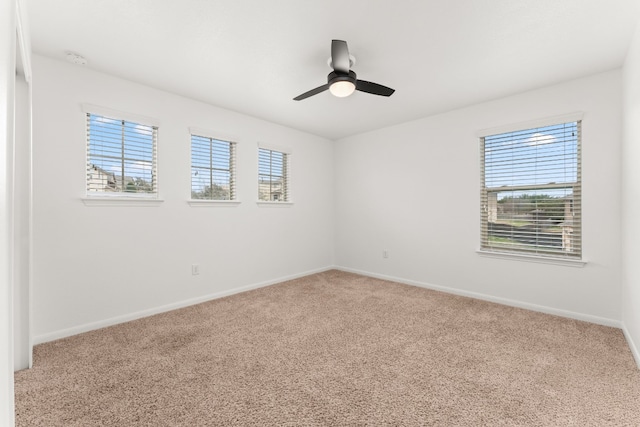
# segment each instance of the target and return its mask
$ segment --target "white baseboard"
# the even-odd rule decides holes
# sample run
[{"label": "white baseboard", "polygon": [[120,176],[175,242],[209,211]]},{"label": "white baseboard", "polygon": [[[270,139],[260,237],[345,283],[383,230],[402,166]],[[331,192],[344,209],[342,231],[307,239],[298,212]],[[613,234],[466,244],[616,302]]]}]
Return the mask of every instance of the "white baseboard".
[{"label": "white baseboard", "polygon": [[622,329],[636,362],[640,369],[640,352],[622,322],[616,320],[538,305],[510,299],[499,297],[411,280],[339,266],[328,266],[322,268],[294,274],[198,297],[132,313],[81,325],[40,335],[34,337],[33,344],[35,345],[98,329],[181,308],[212,300],[298,278],[334,269],[366,276],[448,293],[530,310],[617,328]]},{"label": "white baseboard", "polygon": [[157,307],[98,321],[85,324],[36,336],[33,338],[33,344],[35,345],[106,327],[173,310],[220,298],[243,292],[268,286],[278,283],[330,270],[335,267],[332,266],[322,268],[308,271],[277,278],[210,294]]},{"label": "white baseboard", "polygon": [[639,348],[633,340],[624,323],[622,323],[622,330],[636,363],[636,364],[639,370],[640,368],[640,353]]},{"label": "white baseboard", "polygon": [[610,327],[621,328],[622,324],[619,320],[611,319],[570,311],[504,298],[468,291],[411,280],[348,268],[335,265],[335,269],[371,277],[410,285],[443,292],[456,295],[463,296],[529,310],[579,320]]}]

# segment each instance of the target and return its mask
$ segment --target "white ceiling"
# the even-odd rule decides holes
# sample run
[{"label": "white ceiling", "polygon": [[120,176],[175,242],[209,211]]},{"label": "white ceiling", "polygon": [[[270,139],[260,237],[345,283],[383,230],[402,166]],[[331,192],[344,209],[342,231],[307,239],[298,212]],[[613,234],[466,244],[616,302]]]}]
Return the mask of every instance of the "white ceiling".
[{"label": "white ceiling", "polygon": [[[66,50],[79,53],[88,59],[87,67],[331,139],[340,138],[587,75],[621,67],[635,27],[640,18],[640,0],[220,0],[27,0],[34,53],[64,60]],[[389,98],[358,92],[347,98],[338,99],[326,92],[296,103],[292,98],[326,82],[331,39],[345,39],[357,61],[353,69],[360,78],[395,88],[397,92]]]}]

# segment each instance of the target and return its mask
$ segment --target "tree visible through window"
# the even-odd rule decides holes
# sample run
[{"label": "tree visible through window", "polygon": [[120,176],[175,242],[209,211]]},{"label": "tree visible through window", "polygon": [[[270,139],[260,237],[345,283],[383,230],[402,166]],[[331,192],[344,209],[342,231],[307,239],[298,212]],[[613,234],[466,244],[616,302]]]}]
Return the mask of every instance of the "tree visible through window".
[{"label": "tree visible through window", "polygon": [[266,201],[285,202],[289,201],[289,175],[288,168],[289,154],[282,152],[263,148],[259,148],[258,197],[260,201]]},{"label": "tree visible through window", "polygon": [[581,258],[581,174],[580,157],[581,121],[565,123],[481,137],[481,249],[498,252],[515,252],[552,257]]},{"label": "tree visible through window", "polygon": [[123,195],[153,195],[157,194],[156,183],[156,157],[157,127],[107,117],[87,112],[87,194],[100,194],[119,193]]}]

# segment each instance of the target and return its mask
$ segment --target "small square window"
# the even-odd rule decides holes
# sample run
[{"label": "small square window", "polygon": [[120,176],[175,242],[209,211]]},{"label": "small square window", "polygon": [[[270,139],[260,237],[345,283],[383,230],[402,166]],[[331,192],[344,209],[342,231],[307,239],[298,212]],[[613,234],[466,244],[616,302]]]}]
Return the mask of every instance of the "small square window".
[{"label": "small square window", "polygon": [[258,200],[270,202],[290,202],[289,166],[290,154],[283,152],[260,147],[259,152],[258,191]]},{"label": "small square window", "polygon": [[87,195],[118,195],[140,197],[157,196],[156,161],[157,133],[158,127],[90,113],[87,113],[87,170],[86,181]]},{"label": "small square window", "polygon": [[235,161],[236,143],[191,134],[191,199],[196,200],[236,200],[235,181]]}]

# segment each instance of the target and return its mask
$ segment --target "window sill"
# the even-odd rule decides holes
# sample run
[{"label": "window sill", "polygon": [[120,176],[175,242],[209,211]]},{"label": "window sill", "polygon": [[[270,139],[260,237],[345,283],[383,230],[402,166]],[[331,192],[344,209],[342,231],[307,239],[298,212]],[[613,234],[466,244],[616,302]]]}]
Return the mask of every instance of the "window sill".
[{"label": "window sill", "polygon": [[95,207],[111,207],[115,206],[124,207],[140,206],[147,207],[152,207],[159,206],[165,201],[160,199],[124,197],[87,197],[81,199],[86,206]]},{"label": "window sill", "polygon": [[289,207],[293,205],[295,203],[291,202],[285,202],[265,201],[258,201],[256,202],[259,207]]},{"label": "window sill", "polygon": [[481,256],[493,258],[529,262],[549,264],[583,268],[587,263],[587,261],[581,260],[567,259],[547,257],[540,256],[519,254],[503,252],[495,252],[483,250],[477,250],[476,252]]},{"label": "window sill", "polygon": [[235,200],[200,200],[196,199],[194,200],[188,200],[187,203],[192,207],[233,207],[237,206],[242,202]]}]

